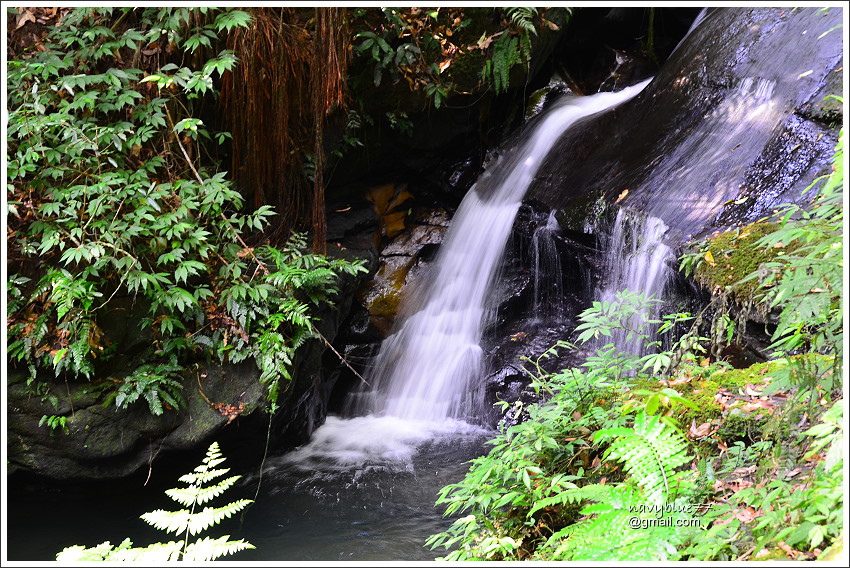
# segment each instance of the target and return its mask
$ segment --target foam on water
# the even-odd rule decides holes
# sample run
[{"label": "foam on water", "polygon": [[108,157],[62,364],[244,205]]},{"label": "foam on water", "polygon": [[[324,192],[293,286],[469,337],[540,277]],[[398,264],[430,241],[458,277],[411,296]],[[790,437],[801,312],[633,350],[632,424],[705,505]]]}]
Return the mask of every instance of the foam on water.
[{"label": "foam on water", "polygon": [[325,472],[359,470],[377,467],[392,470],[407,470],[418,447],[425,441],[434,439],[484,435],[486,430],[462,421],[452,420],[433,422],[410,420],[392,416],[368,415],[347,419],[329,415],[325,424],[315,432],[309,444],[284,455],[280,463],[304,470]]}]

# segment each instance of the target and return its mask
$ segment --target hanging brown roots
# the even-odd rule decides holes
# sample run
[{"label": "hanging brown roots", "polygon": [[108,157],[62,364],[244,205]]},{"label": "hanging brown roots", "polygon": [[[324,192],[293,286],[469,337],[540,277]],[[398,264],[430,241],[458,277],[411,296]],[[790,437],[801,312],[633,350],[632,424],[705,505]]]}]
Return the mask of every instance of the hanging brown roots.
[{"label": "hanging brown roots", "polygon": [[248,28],[236,31],[228,38],[228,47],[234,50],[241,63],[234,73],[226,76],[223,87],[223,96],[229,127],[233,135],[232,173],[240,188],[255,206],[272,205],[279,214],[279,225],[271,236],[275,240],[284,239],[292,229],[313,228],[313,250],[324,251],[325,227],[323,135],[326,117],[345,103],[345,81],[347,70],[347,37],[344,8],[315,8],[311,10],[283,8],[252,8],[254,19]]}]

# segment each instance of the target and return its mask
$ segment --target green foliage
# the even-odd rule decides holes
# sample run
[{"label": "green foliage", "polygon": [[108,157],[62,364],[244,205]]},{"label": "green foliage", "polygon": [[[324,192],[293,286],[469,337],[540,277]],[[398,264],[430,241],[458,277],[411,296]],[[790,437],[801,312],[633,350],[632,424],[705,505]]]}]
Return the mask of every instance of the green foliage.
[{"label": "green foliage", "polygon": [[[61,375],[93,377],[98,361],[108,361],[116,349],[100,328],[116,299],[131,297],[150,312],[146,321],[155,341],[138,368],[121,381],[116,402],[120,408],[144,398],[153,414],[180,407],[180,369],[200,356],[215,356],[232,362],[255,356],[274,405],[280,380],[289,378],[293,352],[313,333],[309,310],[334,295],[337,275],[364,270],[359,265],[302,254],[305,238],[297,234],[281,249],[268,245],[253,247],[246,244],[268,228],[275,213],[268,205],[249,212],[225,173],[208,166],[217,143],[198,114],[217,94],[217,80],[237,64],[235,54],[221,47],[227,31],[248,25],[251,16],[237,9],[183,8],[123,8],[117,22],[111,9],[77,8],[69,11],[61,25],[51,28],[41,48],[9,62],[8,192],[10,209],[10,234],[9,351],[12,360],[27,365],[33,386],[40,367]],[[149,51],[172,53],[174,61],[146,56]],[[214,135],[219,144],[227,139],[227,132]]]},{"label": "green foliage", "polygon": [[[770,557],[816,558],[824,547],[839,540],[843,527],[844,400],[840,394],[814,427],[800,433],[787,423],[779,437],[766,431],[749,433],[750,445],[740,440],[727,446],[717,437],[722,455],[694,460],[673,416],[676,403],[697,410],[690,398],[705,390],[713,403],[715,373],[739,373],[734,391],[751,388],[752,376],[770,372],[763,394],[784,393],[787,407],[776,419],[802,424],[835,395],[843,351],[842,302],[843,142],[837,147],[835,172],[825,180],[811,209],[785,206],[777,223],[759,237],[756,247],[782,249],[773,258],[739,277],[739,282],[758,281],[764,305],[782,311],[772,345],[784,359],[740,372],[717,367],[723,362],[701,368],[691,363],[709,338],[695,336],[698,325],[667,348],[654,334],[677,332],[690,316],[680,313],[654,318],[657,301],[625,290],[610,302],[596,302],[582,314],[576,330],[578,341],[598,346],[580,367],[549,375],[541,366],[555,348],[575,348],[564,341],[531,363],[536,372],[531,386],[544,401],[531,405],[501,403],[507,418],[524,420],[504,430],[492,441],[490,454],[473,460],[465,480],[442,489],[437,504],[447,504],[445,514],[463,514],[444,532],[431,536],[426,544],[447,549],[447,560],[729,560]],[[720,317],[714,324],[713,338],[729,342],[736,332],[733,320]],[[686,270],[716,259],[704,249],[685,257]],[[671,388],[673,375],[680,382],[697,381],[701,386],[684,395]],[[704,439],[710,434],[701,434],[694,421],[689,436]],[[807,354],[789,357],[791,350],[811,350]],[[808,400],[806,413],[796,406]],[[696,518],[696,509],[708,511]]]},{"label": "green foliage", "polygon": [[[764,389],[765,394],[788,391],[794,384],[809,397],[808,417],[818,414],[815,393],[823,406],[836,385],[827,386],[835,368],[823,365],[823,355],[799,356],[735,372],[720,362],[704,367],[692,363],[707,338],[694,335],[695,329],[668,345],[652,333],[676,333],[691,317],[683,312],[651,319],[656,301],[624,290],[612,302],[596,302],[581,315],[576,331],[578,341],[598,346],[580,367],[549,374],[542,369],[546,359],[558,348],[576,348],[563,341],[530,363],[535,372],[531,386],[543,402],[531,405],[500,403],[508,419],[522,419],[489,442],[493,446],[489,454],[473,460],[465,480],[442,489],[437,504],[446,504],[446,515],[460,515],[446,531],[431,536],[425,544],[447,549],[446,560],[507,560],[586,561],[729,560],[766,557],[792,546],[796,558],[815,558],[825,546],[838,540],[843,524],[843,397],[822,415],[821,423],[799,434],[787,426],[780,437],[767,432],[751,432],[752,443],[737,441],[724,448],[720,456],[695,459],[675,419],[677,405],[698,411],[691,399],[704,390],[713,403],[718,372],[736,374],[722,384],[738,393],[769,371],[774,384]],[[775,418],[788,421],[803,396],[787,396],[789,409]],[[669,385],[695,381],[691,392],[681,394]],[[708,444],[693,422],[689,436]],[[736,489],[722,493],[726,482]]]},{"label": "green foliage", "polygon": [[497,94],[506,91],[510,83],[510,72],[515,65],[522,64],[530,69],[531,53],[531,36],[538,34],[532,19],[537,15],[537,9],[530,7],[505,8],[505,13],[511,24],[510,28],[505,30],[494,45],[491,57],[485,64],[481,72],[482,78],[491,85]]},{"label": "green foliage", "polygon": [[788,204],[779,211],[780,225],[777,230],[761,238],[758,243],[762,247],[780,247],[785,243],[795,242],[799,245],[792,251],[787,251],[772,262],[766,263],[748,279],[758,279],[764,294],[761,301],[770,308],[780,310],[779,322],[772,338],[772,348],[784,354],[805,347],[818,352],[835,355],[837,365],[843,358],[843,194],[844,143],[842,130],[833,161],[833,173],[821,180],[822,184],[810,209]]},{"label": "green foliage", "polygon": [[662,505],[670,501],[675,493],[675,470],[689,461],[687,441],[677,431],[658,419],[649,417],[643,411],[636,415],[632,428],[616,428],[597,431],[594,436],[594,441],[600,442],[614,438],[604,457],[624,462],[626,470],[643,490],[643,497],[649,504]]},{"label": "green foliage", "polygon": [[177,375],[182,369],[176,362],[176,358],[172,356],[172,362],[162,365],[143,365],[139,367],[128,377],[124,378],[118,390],[115,400],[115,405],[120,408],[126,408],[141,397],[147,402],[151,414],[158,415],[163,414],[163,402],[178,410],[182,400],[180,392],[182,385],[176,380],[168,377]]},{"label": "green foliage", "polygon": [[219,507],[205,507],[197,512],[196,508],[209,502],[234,485],[241,476],[233,476],[215,481],[228,473],[230,469],[214,469],[225,461],[216,441],[209,448],[201,464],[191,473],[181,476],[179,480],[188,486],[166,490],[166,495],[187,508],[174,511],[158,510],[141,515],[142,519],[159,530],[184,536],[183,540],[164,543],[155,543],[146,547],[134,547],[128,538],[115,548],[108,541],[89,549],[79,545],[68,547],[57,555],[57,561],[63,562],[84,561],[133,561],[156,562],[181,560],[195,562],[206,562],[247,549],[255,547],[242,539],[232,541],[228,535],[217,538],[203,537],[190,542],[189,538],[218,524],[251,504],[251,500],[241,499]]},{"label": "green foliage", "polygon": [[438,39],[443,34],[432,29],[430,34],[423,30],[433,28],[439,12],[423,12],[419,9],[381,8],[384,22],[377,28],[359,32],[354,36],[354,40],[363,40],[353,45],[355,52],[362,57],[368,57],[372,64],[372,79],[375,87],[380,86],[385,79],[395,83],[404,77],[412,90],[422,90],[431,100],[435,108],[440,108],[451,87],[443,83],[438,65],[429,62],[429,58],[439,53]]},{"label": "green foliage", "polygon": [[67,417],[58,415],[43,415],[39,422],[39,427],[45,424],[47,425],[50,431],[50,436],[54,435],[55,431],[60,430],[65,434],[69,434],[69,430],[67,426]]},{"label": "green foliage", "polygon": [[[642,356],[619,350],[612,342],[601,347],[579,367],[552,374],[542,371],[542,364],[558,349],[576,347],[563,341],[530,363],[535,369],[531,386],[546,401],[521,408],[501,404],[514,417],[522,415],[525,420],[508,428],[489,443],[493,446],[488,455],[475,459],[464,481],[442,488],[437,504],[447,504],[445,514],[467,514],[442,533],[431,536],[426,544],[450,550],[446,560],[483,559],[517,559],[584,560],[601,558],[656,559],[676,558],[675,547],[688,534],[679,527],[652,527],[646,531],[632,530],[626,523],[639,510],[647,514],[653,507],[690,496],[693,482],[677,470],[690,459],[687,443],[669,416],[656,415],[666,396],[666,404],[685,400],[669,387],[660,395],[650,391],[643,402],[633,397],[631,385],[659,372],[649,357],[663,353],[673,361],[673,352],[653,352],[661,343],[650,339],[650,327],[669,333],[674,322],[687,320],[687,313],[655,320],[640,317],[654,301],[626,290],[610,303],[597,303],[580,315],[579,341],[587,342],[622,331],[647,342],[652,354]],[[611,477],[621,482],[611,485],[603,479]],[[623,462],[626,477],[616,462]],[[692,344],[680,341],[678,348]]]},{"label": "green foliage", "polygon": [[[354,27],[359,29],[352,43],[359,60],[354,66],[363,68],[362,76],[356,76],[355,81],[368,81],[375,86],[405,81],[412,92],[423,92],[435,109],[441,108],[452,94],[468,94],[483,87],[501,93],[509,88],[511,70],[518,64],[530,69],[533,39],[541,29],[558,30],[558,25],[546,19],[546,9],[523,7],[480,9],[474,8],[444,7],[440,8],[381,8],[380,16],[373,10],[366,9],[354,11]],[[571,14],[571,8],[558,8],[559,13]]]},{"label": "green foliage", "polygon": [[[839,540],[843,526],[844,497],[843,488],[843,468],[846,440],[842,422],[846,404],[843,398],[834,403],[820,418],[820,423],[808,429],[795,444],[803,445],[812,441],[803,459],[819,460],[814,468],[798,478],[800,468],[781,467],[777,473],[772,466],[756,479],[759,483],[740,489],[730,496],[729,501],[714,506],[704,519],[714,524],[703,537],[693,539],[683,551],[693,560],[730,560],[752,552],[766,551],[781,544],[803,551],[814,551]],[[737,448],[730,448],[725,467],[727,471],[768,459],[775,450],[770,443],[759,442],[747,448],[741,442]],[[741,520],[741,511],[751,512],[754,521]],[[819,459],[820,453],[826,448],[824,459]]]},{"label": "green foliage", "polygon": [[[725,288],[728,293],[746,298],[752,296],[765,312],[776,311],[779,315],[778,325],[772,335],[771,347],[777,355],[792,354],[801,350],[809,350],[833,356],[838,375],[843,357],[843,199],[844,136],[842,130],[833,160],[833,172],[815,181],[804,193],[817,188],[817,194],[808,207],[791,204],[780,207],[773,222],[753,224],[699,243],[682,256],[680,268],[687,274],[695,273],[698,279],[715,289]],[[725,329],[729,330],[729,319],[727,315]],[[716,284],[728,279],[728,285]]]}]

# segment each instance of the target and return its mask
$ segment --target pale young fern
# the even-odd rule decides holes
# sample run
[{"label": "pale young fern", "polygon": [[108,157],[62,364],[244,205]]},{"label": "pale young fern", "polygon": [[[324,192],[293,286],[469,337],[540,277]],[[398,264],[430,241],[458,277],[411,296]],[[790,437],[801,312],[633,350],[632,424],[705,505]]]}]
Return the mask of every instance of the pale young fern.
[{"label": "pale young fern", "polygon": [[214,482],[228,473],[229,469],[214,469],[225,461],[217,442],[213,442],[201,464],[192,472],[179,478],[187,487],[172,488],[166,491],[167,496],[187,508],[175,511],[156,510],[142,515],[142,519],[157,529],[183,536],[183,540],[164,543],[155,543],[146,547],[133,547],[129,538],[114,548],[108,541],[91,548],[76,545],[66,548],[57,555],[57,561],[136,561],[155,562],[180,560],[198,562],[210,561],[254,546],[242,539],[231,541],[229,534],[218,538],[202,537],[190,543],[189,538],[217,524],[248,506],[253,501],[243,499],[218,507],[205,507],[197,513],[195,508],[209,502],[231,487],[241,476],[231,476]]},{"label": "pale young fern", "polygon": [[687,451],[688,443],[673,427],[657,418],[639,412],[632,428],[611,428],[598,431],[594,438],[596,442],[614,439],[606,453],[606,459],[621,461],[630,477],[624,484],[613,486],[596,484],[569,490],[536,503],[532,512],[547,506],[587,501],[592,501],[580,511],[585,518],[554,533],[536,553],[542,558],[558,560],[604,561],[619,560],[673,560],[678,558],[677,546],[688,536],[687,527],[672,526],[658,521],[663,517],[653,511],[665,511],[664,518],[684,518],[681,512],[687,508],[684,498],[675,496],[676,469],[691,460]]},{"label": "pale young fern", "polygon": [[605,454],[607,459],[622,461],[626,470],[643,490],[645,499],[648,503],[661,505],[670,500],[674,493],[672,484],[676,468],[688,463],[691,459],[687,451],[688,443],[675,429],[653,416],[647,416],[645,412],[641,412],[636,415],[633,428],[613,428],[598,431],[593,439],[598,442],[615,439]]}]

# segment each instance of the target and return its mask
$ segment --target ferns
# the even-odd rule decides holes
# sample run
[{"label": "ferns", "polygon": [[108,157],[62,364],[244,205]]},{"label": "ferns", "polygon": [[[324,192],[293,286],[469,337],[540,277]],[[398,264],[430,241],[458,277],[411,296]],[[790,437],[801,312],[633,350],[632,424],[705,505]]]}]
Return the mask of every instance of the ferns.
[{"label": "ferns", "polygon": [[653,504],[664,504],[672,494],[671,484],[675,469],[690,461],[687,451],[687,442],[676,430],[656,418],[647,416],[643,411],[636,415],[633,428],[617,428],[597,431],[594,438],[598,442],[616,438],[605,455],[609,459],[624,461],[624,467],[643,489],[646,501]]},{"label": "ferns", "polygon": [[218,524],[248,506],[253,501],[243,499],[218,507],[207,507],[195,513],[196,506],[201,505],[220,495],[237,481],[240,476],[231,476],[211,485],[212,481],[225,475],[230,469],[214,469],[226,460],[220,453],[218,442],[213,442],[201,464],[192,472],[179,478],[187,487],[170,489],[165,492],[169,497],[187,508],[175,511],[156,510],[142,515],[141,519],[160,530],[185,535],[184,540],[179,542],[155,543],[149,546],[136,548],[128,538],[115,548],[108,541],[89,549],[79,545],[66,548],[56,556],[59,562],[80,561],[133,561],[158,562],[179,560],[201,562],[210,561],[243,550],[255,547],[242,539],[230,542],[228,534],[218,538],[202,537],[190,543],[188,538]]},{"label": "ferns", "polygon": [[538,556],[546,558],[568,559],[575,561],[628,560],[666,560],[675,558],[676,549],[672,542],[680,540],[675,537],[676,528],[652,526],[648,524],[643,530],[631,520],[635,518],[634,510],[641,506],[642,498],[632,485],[625,485],[620,487],[596,486],[607,490],[599,501],[583,508],[581,514],[588,515],[585,519],[553,534],[538,551]]},{"label": "ferns", "polygon": [[158,416],[163,414],[163,403],[178,410],[183,399],[181,393],[182,385],[174,377],[182,368],[176,363],[176,357],[172,356],[169,363],[158,365],[143,364],[131,375],[125,378],[119,387],[115,402],[116,406],[124,409],[142,397],[147,401],[150,413]]},{"label": "ferns", "polygon": [[537,8],[529,7],[509,7],[505,9],[505,14],[511,21],[514,26],[528,34],[538,35],[532,20],[537,14]]},{"label": "ferns", "polygon": [[532,19],[537,16],[537,9],[532,7],[513,7],[505,9],[505,14],[510,23],[510,27],[502,32],[501,36],[494,45],[491,57],[484,65],[481,75],[484,80],[490,83],[497,95],[508,89],[510,82],[510,72],[516,64],[523,64],[530,70],[531,54],[531,36],[538,34]]}]

